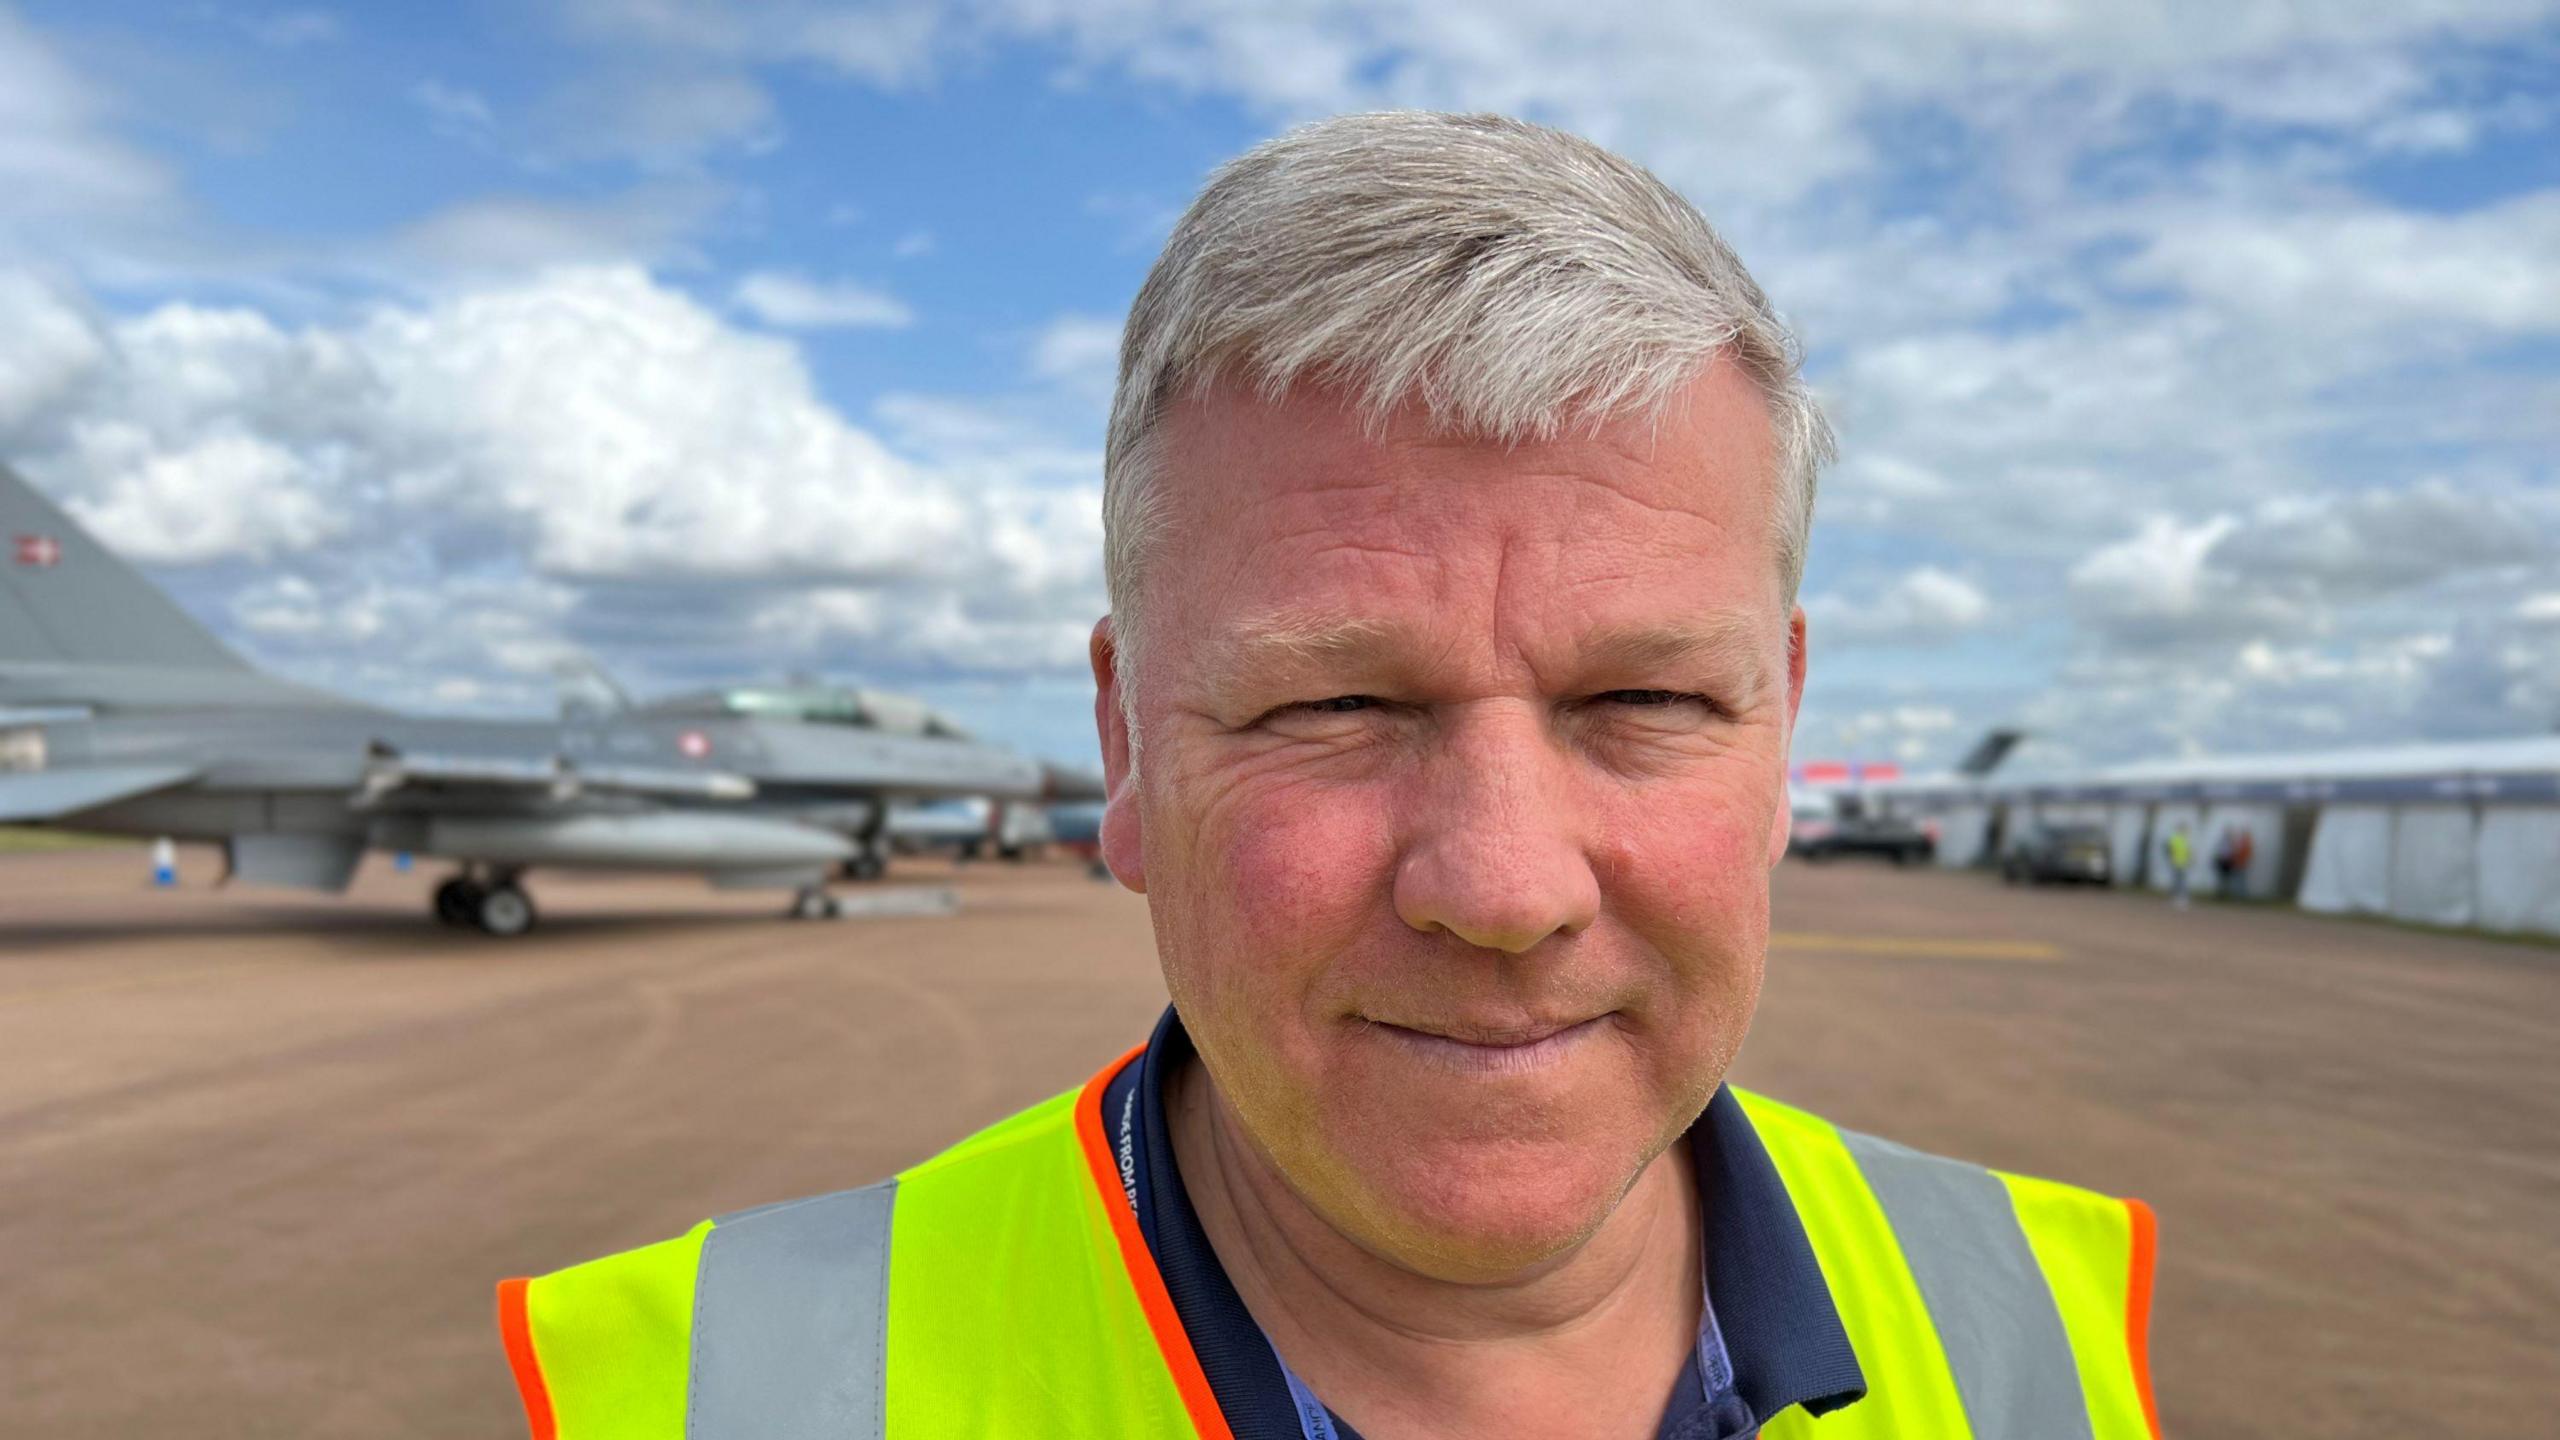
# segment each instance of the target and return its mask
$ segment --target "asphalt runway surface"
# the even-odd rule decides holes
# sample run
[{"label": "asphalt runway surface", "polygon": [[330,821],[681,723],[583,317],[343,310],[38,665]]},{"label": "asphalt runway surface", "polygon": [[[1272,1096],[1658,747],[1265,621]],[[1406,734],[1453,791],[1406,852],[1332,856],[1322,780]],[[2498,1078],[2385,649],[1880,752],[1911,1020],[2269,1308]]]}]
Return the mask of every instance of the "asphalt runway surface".
[{"label": "asphalt runway surface", "polygon": [[[370,866],[345,900],[207,889],[211,856],[188,851],[186,888],[152,891],[136,851],[0,854],[0,1434],[59,1436],[504,1436],[523,1432],[491,1317],[493,1281],[672,1236],[707,1214],[872,1181],[1023,1104],[1072,1085],[1143,1036],[1162,1002],[1142,902],[1068,865],[907,866],[901,880],[957,885],[960,915],[785,924],[774,896],[714,894],[691,882],[536,876],[543,927],[511,943],[426,923],[427,876]],[[2174,1436],[2551,1436],[2560,1421],[2560,950],[2238,907],[2175,913],[2149,895],[2007,890],[1985,876],[1791,863],[1780,871],[1770,985],[1736,1078],[1850,1125],[1985,1162],[2148,1198],[2162,1216],[2153,1352],[2166,1430]]]}]

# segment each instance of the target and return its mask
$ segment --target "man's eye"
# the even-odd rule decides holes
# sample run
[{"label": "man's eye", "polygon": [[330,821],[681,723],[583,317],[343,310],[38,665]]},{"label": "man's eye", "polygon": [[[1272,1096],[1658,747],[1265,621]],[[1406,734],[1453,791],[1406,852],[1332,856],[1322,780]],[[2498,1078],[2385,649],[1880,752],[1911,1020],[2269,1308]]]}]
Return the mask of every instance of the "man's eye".
[{"label": "man's eye", "polygon": [[1665,706],[1688,702],[1706,703],[1704,697],[1692,693],[1658,689],[1621,689],[1602,693],[1594,698],[1604,703],[1638,706]]},{"label": "man's eye", "polygon": [[1300,703],[1290,708],[1313,713],[1345,713],[1371,708],[1378,703],[1373,697],[1362,695],[1347,695]]}]

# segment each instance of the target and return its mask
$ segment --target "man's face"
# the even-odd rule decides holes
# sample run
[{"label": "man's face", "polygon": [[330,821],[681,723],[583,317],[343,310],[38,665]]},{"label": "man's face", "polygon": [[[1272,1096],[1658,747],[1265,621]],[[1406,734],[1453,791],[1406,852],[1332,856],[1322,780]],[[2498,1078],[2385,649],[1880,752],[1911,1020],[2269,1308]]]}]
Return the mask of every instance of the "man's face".
[{"label": "man's face", "polygon": [[1305,1201],[1373,1252],[1442,1279],[1499,1277],[1560,1253],[1588,1236],[1711,1096],[1745,1033],[1763,975],[1769,869],[1785,844],[1785,755],[1801,678],[1801,619],[1781,597],[1772,529],[1774,440],[1756,387],[1719,363],[1659,418],[1615,424],[1594,437],[1510,448],[1438,439],[1416,414],[1369,435],[1332,394],[1297,392],[1275,405],[1223,389],[1182,405],[1165,423],[1162,495],[1169,524],[1149,569],[1140,710],[1143,764],[1131,780],[1106,641],[1096,641],[1113,795],[1103,840],[1115,872],[1148,895],[1171,996],[1244,1131]]}]

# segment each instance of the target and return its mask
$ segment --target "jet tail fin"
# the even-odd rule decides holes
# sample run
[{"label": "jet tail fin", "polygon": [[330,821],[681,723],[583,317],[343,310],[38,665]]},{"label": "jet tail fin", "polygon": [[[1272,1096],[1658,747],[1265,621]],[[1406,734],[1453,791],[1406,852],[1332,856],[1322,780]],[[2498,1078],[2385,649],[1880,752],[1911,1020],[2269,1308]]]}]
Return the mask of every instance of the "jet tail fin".
[{"label": "jet tail fin", "polygon": [[118,665],[243,671],[245,662],[129,565],[114,555],[14,471],[0,464],[0,671],[14,665]]},{"label": "jet tail fin", "polygon": [[1976,778],[1989,774],[2001,764],[2024,737],[2024,731],[2010,728],[1995,728],[1985,732],[1975,745],[1955,767],[1958,774]]}]

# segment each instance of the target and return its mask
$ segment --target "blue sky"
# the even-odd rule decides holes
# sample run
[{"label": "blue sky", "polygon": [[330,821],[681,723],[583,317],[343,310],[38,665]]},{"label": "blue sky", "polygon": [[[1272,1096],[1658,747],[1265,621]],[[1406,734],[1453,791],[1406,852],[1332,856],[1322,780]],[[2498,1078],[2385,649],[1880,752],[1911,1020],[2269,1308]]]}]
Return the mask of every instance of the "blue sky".
[{"label": "blue sky", "polygon": [[1806,591],[1816,659],[1799,753],[1944,761],[1989,723],[2026,723],[2057,760],[2548,730],[2560,712],[2560,15],[2550,4],[2423,0],[2323,18],[2265,5],[1834,4],[1739,15],[1652,5],[979,0],[953,6],[547,0],[454,5],[0,4],[0,364],[0,451],[266,664],[404,706],[544,709],[559,655],[588,653],[642,691],[801,670],[923,691],[991,732],[1070,758],[1092,752],[1080,637],[1098,608],[1098,445],[1117,321],[1172,217],[1215,163],[1298,119],[1389,104],[1506,110],[1583,131],[1658,169],[1723,228],[1801,330],[1844,448],[1826,487]]}]

